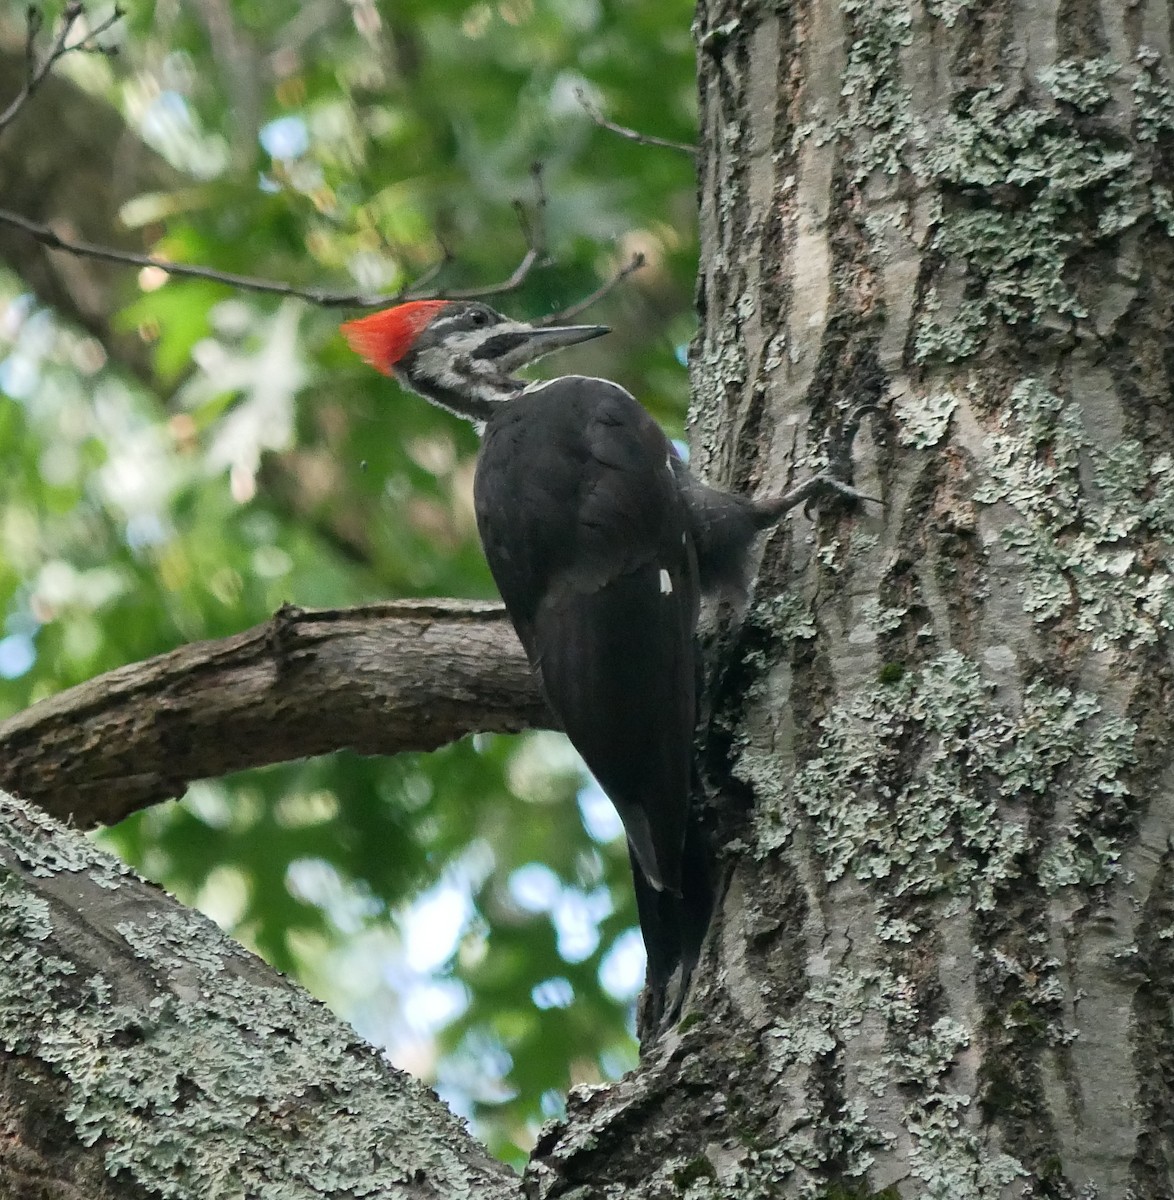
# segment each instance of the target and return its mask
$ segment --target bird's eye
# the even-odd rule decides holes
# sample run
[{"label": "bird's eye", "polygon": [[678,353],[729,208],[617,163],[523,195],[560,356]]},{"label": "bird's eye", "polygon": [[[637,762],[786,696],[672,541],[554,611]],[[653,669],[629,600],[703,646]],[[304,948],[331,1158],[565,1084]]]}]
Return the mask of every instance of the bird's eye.
[{"label": "bird's eye", "polygon": [[470,317],[470,322],[473,327],[483,327],[489,323],[489,315],[484,310],[474,310]]}]

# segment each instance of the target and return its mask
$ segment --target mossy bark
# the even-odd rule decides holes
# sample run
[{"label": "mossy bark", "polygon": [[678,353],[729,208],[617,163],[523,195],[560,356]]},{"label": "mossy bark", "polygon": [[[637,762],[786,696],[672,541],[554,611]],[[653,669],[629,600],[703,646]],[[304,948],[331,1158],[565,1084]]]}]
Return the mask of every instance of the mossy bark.
[{"label": "mossy bark", "polygon": [[221,933],[210,920],[183,907],[80,836],[0,791],[0,1198],[71,1197],[114,1198],[248,1196],[263,1200],[298,1197],[504,1197],[516,1194],[516,1176],[487,1155],[442,1103],[418,1082],[392,1068],[320,1004]]}]

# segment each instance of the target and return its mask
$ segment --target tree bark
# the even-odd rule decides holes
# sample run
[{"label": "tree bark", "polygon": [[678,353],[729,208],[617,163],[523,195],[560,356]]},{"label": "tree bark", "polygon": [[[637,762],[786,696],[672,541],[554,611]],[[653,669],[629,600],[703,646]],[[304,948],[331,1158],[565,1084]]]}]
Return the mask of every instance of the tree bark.
[{"label": "tree bark", "polygon": [[566,1127],[543,1138],[530,1169],[541,1197],[577,1195],[591,1177],[622,1185],[624,1196],[1170,1197],[1174,1192],[1174,707],[1169,315],[1174,309],[1169,5],[1097,3],[701,0],[698,9],[701,115],[701,328],[693,350],[693,450],[718,482],[775,491],[796,462],[819,460],[819,438],[854,404],[884,398],[888,411],[856,442],[857,486],[886,500],[884,513],[829,514],[784,528],[766,545],[753,606],[716,671],[703,758],[713,827],[724,850],[726,892],[682,1024],[624,1082],[573,1102]]},{"label": "tree bark", "polygon": [[206,918],[183,907],[80,836],[0,792],[0,1196],[104,1199],[217,1196],[328,1198],[510,1197],[518,1194],[515,1175],[488,1155],[429,1090],[390,1066],[322,1006],[225,936]]},{"label": "tree bark", "polygon": [[533,727],[556,727],[502,606],[455,600],[393,602],[343,610],[308,611],[285,605],[269,622],[231,638],[187,645],[159,658],[121,668],[37,704],[0,724],[0,785],[36,803],[55,818],[85,827],[116,823],[137,810],[179,795],[196,779],[348,748],[363,754],[392,754],[408,750],[430,750],[473,732],[514,732]]}]

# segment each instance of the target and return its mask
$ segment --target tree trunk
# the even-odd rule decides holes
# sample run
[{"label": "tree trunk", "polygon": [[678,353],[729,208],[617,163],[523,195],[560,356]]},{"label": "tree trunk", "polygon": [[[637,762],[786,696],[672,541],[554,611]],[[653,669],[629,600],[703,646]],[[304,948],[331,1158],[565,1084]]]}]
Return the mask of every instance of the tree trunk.
[{"label": "tree trunk", "polygon": [[626,1082],[573,1104],[566,1130],[543,1141],[534,1168],[552,1197],[590,1179],[624,1182],[624,1196],[713,1196],[1170,1197],[1174,1191],[1174,883],[1170,625],[1174,615],[1170,315],[1174,310],[1173,101],[1166,72],[1172,14],[1165,3],[751,2],[701,0],[698,11],[701,113],[701,329],[694,347],[694,450],[718,482],[770,493],[820,458],[819,439],[862,402],[886,403],[856,443],[857,485],[886,503],[792,522],[766,545],[754,603],[717,668],[703,757],[715,826],[725,850],[727,888],[684,1022]]},{"label": "tree trunk", "polygon": [[[701,329],[694,350],[694,452],[713,481],[771,493],[814,468],[861,402],[882,404],[855,442],[856,484],[885,503],[794,518],[766,543],[752,606],[715,623],[707,720],[701,738],[707,821],[722,851],[723,895],[683,1019],[619,1085],[573,1091],[567,1120],[545,1130],[524,1180],[528,1197],[1145,1197],[1174,1197],[1174,813],[1171,541],[1174,537],[1169,314],[1174,310],[1174,99],[1166,72],[1172,21],[1168,4],[965,0],[700,0],[697,19],[701,107]],[[200,937],[168,940],[162,972],[201,1050],[176,1037],[165,1089],[138,1086],[151,1057],[105,1084],[99,1118],[83,1120],[99,1064],[155,1017],[125,949],[141,945],[137,909],[87,887],[87,904],[123,975],[93,957],[68,974],[71,942],[29,955],[72,899],[61,881],[50,900],[21,892],[5,911],[27,941],[4,941],[9,991],[44,1031],[39,1051],[6,1025],[0,1112],[9,1140],[23,1079],[46,1084],[23,1111],[65,1113],[60,1128],[142,1189],[164,1190],[137,1128],[166,1128],[182,1161],[203,1164],[176,1194],[249,1191],[242,1151],[205,1150],[191,1110],[210,1108],[199,1061],[241,1041],[226,1070],[291,1143],[266,1142],[269,1168],[309,1195],[355,1187],[328,1153],[311,1184],[286,1169],[306,1134],[296,1096],[319,1102],[318,1084],[271,1086],[289,1023],[226,1020],[216,986],[193,998],[191,972],[223,958]],[[64,1043],[50,1020],[62,997],[94,1006],[78,977],[119,1007],[100,1020],[107,1040]],[[61,879],[61,862],[6,855],[4,892]],[[321,1038],[314,1056],[341,1095],[344,1043]],[[435,1195],[464,1195],[465,1180],[428,1174]],[[371,1101],[355,1092],[345,1107],[368,1131]],[[147,1018],[123,1014],[136,997]]]}]

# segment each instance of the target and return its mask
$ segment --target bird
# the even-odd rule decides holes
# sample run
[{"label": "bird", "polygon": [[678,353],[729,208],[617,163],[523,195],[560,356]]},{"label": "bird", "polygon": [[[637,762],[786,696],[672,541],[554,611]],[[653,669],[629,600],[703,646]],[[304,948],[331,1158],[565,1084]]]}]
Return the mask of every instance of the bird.
[{"label": "bird", "polygon": [[760,500],[710,487],[693,476],[670,439],[628,390],[607,379],[573,375],[529,382],[515,373],[554,351],[610,333],[604,325],[537,324],[508,318],[480,301],[416,299],[348,322],[340,328],[348,343],[367,363],[434,404],[472,422],[482,435],[474,479],[475,519],[487,563],[526,655],[562,728],[618,812],[626,834],[647,961],[643,1023],[658,1030],[678,1015],[708,927],[713,906],[712,853],[692,807],[699,668],[696,637],[702,597],[744,592],[751,544],[789,509],[827,490],[858,497],[852,487],[825,472],[773,499]]}]

